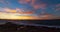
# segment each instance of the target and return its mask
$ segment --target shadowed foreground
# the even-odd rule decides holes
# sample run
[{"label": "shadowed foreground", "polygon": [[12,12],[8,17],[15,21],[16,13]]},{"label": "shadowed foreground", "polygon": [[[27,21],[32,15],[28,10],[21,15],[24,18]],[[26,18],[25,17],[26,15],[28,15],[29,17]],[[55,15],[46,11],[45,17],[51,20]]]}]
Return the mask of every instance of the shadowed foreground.
[{"label": "shadowed foreground", "polygon": [[[46,27],[46,26],[30,26],[30,25],[20,25],[20,24],[15,24],[11,22],[8,22],[2,25],[0,25],[0,32],[60,32],[60,28],[56,28],[56,27]],[[32,23],[35,23],[35,24],[44,24],[44,25],[48,25],[49,24],[49,25],[59,25],[60,26],[59,22],[60,23],[60,20],[59,21],[58,20],[43,20],[43,21],[42,20],[34,20],[34,21],[29,21],[29,20],[21,20],[21,21],[27,21],[27,23],[30,22],[30,24]],[[12,20],[0,20],[0,21],[12,21]],[[20,20],[13,20],[13,21],[20,21]],[[46,21],[44,22],[44,21]],[[51,21],[51,22],[50,22]],[[54,21],[55,21],[55,22]],[[21,23],[22,23],[22,22]],[[26,23],[26,22],[25,23]]]},{"label": "shadowed foreground", "polygon": [[3,24],[5,25],[0,25],[0,32],[60,32],[60,29],[58,28],[51,28],[40,26],[29,26],[19,25],[13,24],[9,22],[10,23]]}]

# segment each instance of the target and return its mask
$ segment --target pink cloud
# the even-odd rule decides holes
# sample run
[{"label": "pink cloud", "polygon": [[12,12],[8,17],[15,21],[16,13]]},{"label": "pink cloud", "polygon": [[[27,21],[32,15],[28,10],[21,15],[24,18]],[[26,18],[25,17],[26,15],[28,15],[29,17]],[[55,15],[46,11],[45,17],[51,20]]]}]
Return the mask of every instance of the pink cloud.
[{"label": "pink cloud", "polygon": [[[46,14],[44,15],[32,16],[32,19],[37,19],[41,20],[50,19],[60,19],[60,17],[57,17],[53,15],[49,14]],[[14,9],[11,9],[6,7],[4,8],[0,8],[3,10],[0,10],[0,11],[4,10],[2,11],[11,12],[16,12],[18,10],[20,11],[18,13],[22,14],[20,13],[27,14],[34,14],[32,13],[34,12],[30,11],[23,12],[22,9],[18,8]]]},{"label": "pink cloud", "polygon": [[13,9],[6,8],[2,9],[7,12],[12,10]]},{"label": "pink cloud", "polygon": [[30,2],[32,0],[19,0],[18,2],[22,4],[25,4]]},{"label": "pink cloud", "polygon": [[36,0],[19,0],[18,2],[22,4],[27,4],[28,3],[32,5],[35,4]]},{"label": "pink cloud", "polygon": [[34,8],[35,9],[40,9],[38,8],[45,9],[47,5],[48,4],[43,3],[42,4],[38,4],[32,5]]},{"label": "pink cloud", "polygon": [[24,11],[24,10],[20,8],[12,9],[6,7],[4,8],[0,8],[0,11],[5,12],[9,12],[16,13],[17,12],[21,14],[21,13],[24,14],[33,14],[33,12],[28,10],[29,11]]},{"label": "pink cloud", "polygon": [[29,11],[24,11],[24,10],[20,8],[16,8],[16,10],[18,13],[25,14],[33,14],[33,12],[28,10]]},{"label": "pink cloud", "polygon": [[37,0],[31,0],[31,5],[34,5],[36,1]]},{"label": "pink cloud", "polygon": [[16,10],[5,7],[6,8],[0,8],[0,11],[5,12],[16,12]]}]

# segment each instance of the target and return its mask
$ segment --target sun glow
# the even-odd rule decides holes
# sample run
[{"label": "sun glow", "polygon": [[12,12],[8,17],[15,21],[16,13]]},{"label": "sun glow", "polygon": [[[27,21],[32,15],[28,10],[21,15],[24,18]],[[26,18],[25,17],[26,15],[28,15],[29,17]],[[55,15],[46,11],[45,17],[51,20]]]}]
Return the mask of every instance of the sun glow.
[{"label": "sun glow", "polygon": [[[0,12],[0,19],[13,19],[13,20],[17,19],[21,20],[21,19],[25,20],[23,19],[33,19],[33,16],[28,16],[31,14],[33,14],[33,12],[29,11],[25,12],[21,9],[16,8],[18,9],[15,10],[6,8],[3,10],[6,12]],[[17,13],[17,11],[18,11],[18,12]],[[26,14],[27,14],[27,15],[26,16]]]},{"label": "sun glow", "polygon": [[[53,19],[57,18],[52,16],[54,15],[47,14],[45,15],[39,15],[35,16],[33,13],[34,12],[28,11],[29,12],[24,12],[20,10],[18,11],[20,12],[16,12],[16,10],[6,10],[6,12],[0,12],[0,19],[4,19],[15,20],[36,20],[34,19],[38,20],[36,19],[40,20]],[[29,16],[32,15],[34,16]]]},{"label": "sun glow", "polygon": [[30,16],[17,16],[18,13],[13,14],[11,13],[0,13],[0,19],[32,19],[32,17]]}]

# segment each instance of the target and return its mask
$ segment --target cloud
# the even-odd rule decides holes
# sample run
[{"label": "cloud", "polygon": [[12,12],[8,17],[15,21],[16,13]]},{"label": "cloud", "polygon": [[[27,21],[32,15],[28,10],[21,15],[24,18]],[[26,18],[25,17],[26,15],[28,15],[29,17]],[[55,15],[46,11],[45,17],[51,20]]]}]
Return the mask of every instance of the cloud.
[{"label": "cloud", "polygon": [[0,3],[3,3],[4,1],[5,0],[0,0]]},{"label": "cloud", "polygon": [[30,2],[32,0],[19,0],[18,2],[22,4],[26,4]]},{"label": "cloud", "polygon": [[7,7],[3,8],[0,7],[0,11],[3,12],[16,12],[16,10],[8,8]]},{"label": "cloud", "polygon": [[18,13],[25,14],[33,14],[33,12],[28,10],[29,11],[24,11],[24,10],[20,8],[16,8],[16,10]]},{"label": "cloud", "polygon": [[4,4],[7,5],[5,4],[10,4],[10,2],[5,0],[0,0],[0,3]]},{"label": "cloud", "polygon": [[27,4],[28,3],[32,5],[37,1],[35,0],[19,0],[18,2],[22,4]]},{"label": "cloud", "polygon": [[36,1],[37,0],[31,0],[31,5],[34,5]]},{"label": "cloud", "polygon": [[[51,15],[51,14],[45,14],[45,15],[37,15],[37,16],[35,16],[33,15],[33,16],[31,16],[31,19],[40,19],[40,20],[45,20],[45,19],[60,19],[59,17],[56,17],[57,16]],[[0,11],[2,11],[3,10],[4,12],[13,12],[16,13],[16,11],[19,11],[18,13],[20,13],[20,14],[33,14],[33,12],[32,11],[26,11],[26,12],[23,12],[22,9],[19,8],[16,8],[16,9],[11,9],[6,7],[5,8],[2,8],[0,7],[1,8]],[[3,9],[1,10],[1,9]]]},{"label": "cloud", "polygon": [[33,12],[31,11],[24,11],[23,9],[19,8],[14,9],[6,8],[8,7],[2,8],[0,6],[0,11],[3,12],[11,12],[16,13],[17,12],[21,14],[33,14]]},{"label": "cloud", "polygon": [[60,3],[53,6],[55,7],[52,9],[56,11],[54,12],[60,11]]},{"label": "cloud", "polygon": [[19,0],[18,2],[22,4],[27,4],[28,3],[35,9],[40,9],[38,8],[45,9],[47,5],[47,4],[42,2],[42,1],[37,2],[39,1],[37,0]]},{"label": "cloud", "polygon": [[60,11],[60,8],[57,8],[56,11]]},{"label": "cloud", "polygon": [[56,7],[59,7],[60,5],[60,4],[57,4]]},{"label": "cloud", "polygon": [[57,4],[56,7],[56,11],[60,11],[60,4]]},{"label": "cloud", "polygon": [[45,9],[47,5],[44,3],[40,4],[36,4],[32,6],[36,9],[42,8],[40,9]]}]

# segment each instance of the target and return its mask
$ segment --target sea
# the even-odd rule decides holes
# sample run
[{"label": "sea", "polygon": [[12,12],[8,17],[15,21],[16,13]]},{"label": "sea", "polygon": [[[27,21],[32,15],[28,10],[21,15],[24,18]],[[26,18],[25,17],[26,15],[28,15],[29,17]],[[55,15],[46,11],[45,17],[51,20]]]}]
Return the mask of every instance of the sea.
[{"label": "sea", "polygon": [[51,27],[60,28],[60,19],[48,20],[7,20],[4,19],[0,20],[0,25],[6,24],[6,23],[10,22],[14,24],[20,25],[24,25],[35,26],[40,26]]}]

